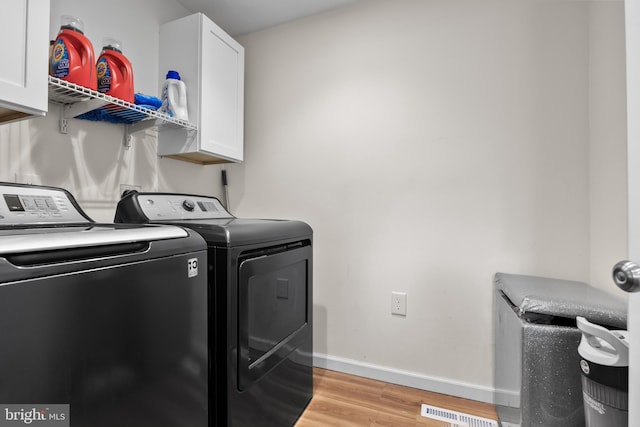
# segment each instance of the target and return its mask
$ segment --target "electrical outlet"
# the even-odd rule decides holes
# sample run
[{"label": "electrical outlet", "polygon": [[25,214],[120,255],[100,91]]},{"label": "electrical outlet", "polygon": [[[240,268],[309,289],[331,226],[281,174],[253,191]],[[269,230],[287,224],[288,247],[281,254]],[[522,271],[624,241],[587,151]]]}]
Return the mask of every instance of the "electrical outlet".
[{"label": "electrical outlet", "polygon": [[391,297],[391,313],[397,315],[406,316],[407,312],[407,294],[403,292],[392,292]]}]

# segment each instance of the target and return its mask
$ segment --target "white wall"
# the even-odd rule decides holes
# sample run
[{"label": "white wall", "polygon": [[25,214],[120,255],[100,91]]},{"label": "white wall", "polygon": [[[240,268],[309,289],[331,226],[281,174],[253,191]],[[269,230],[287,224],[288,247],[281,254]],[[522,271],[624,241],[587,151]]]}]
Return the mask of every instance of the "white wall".
[{"label": "white wall", "polygon": [[[130,150],[123,147],[124,126],[72,119],[69,123],[70,129],[68,136],[58,133],[59,105],[50,103],[47,117],[0,126],[0,180],[13,182],[16,178],[38,176],[34,182],[67,188],[77,197],[80,204],[95,221],[113,221],[114,207],[120,195],[120,184],[140,185],[144,190],[177,191],[220,196],[220,168],[216,166],[203,167],[170,159],[159,159],[156,154],[155,131],[149,130],[136,135]],[[114,37],[122,40],[124,53],[132,63],[136,92],[158,96],[162,82],[158,68],[159,42],[159,24],[191,13],[173,0],[113,0],[105,7],[93,2],[77,0],[51,0],[50,36],[54,40],[60,27],[60,15],[67,14],[78,16],[83,20],[87,37],[91,40],[97,57],[101,50],[104,37]]]},{"label": "white wall", "polygon": [[[601,230],[606,217],[591,221],[590,172],[607,173],[610,163],[589,162],[589,118],[597,112],[589,109],[589,25],[589,2],[562,1],[368,0],[339,10],[239,38],[246,49],[246,162],[230,167],[231,196],[239,215],[296,218],[308,221],[315,229],[315,350],[320,362],[357,371],[364,365],[402,376],[407,373],[447,392],[449,384],[469,386],[468,396],[485,399],[492,384],[492,275],[499,271],[590,281],[591,263],[590,231]],[[390,291],[408,292],[408,316],[404,318],[390,315]],[[604,199],[607,188],[595,194]]]},{"label": "white wall", "polygon": [[590,280],[593,285],[621,297],[626,297],[614,284],[611,277],[612,268],[615,263],[627,258],[627,211],[626,110],[624,1],[594,1],[589,3],[589,93],[590,209]]}]

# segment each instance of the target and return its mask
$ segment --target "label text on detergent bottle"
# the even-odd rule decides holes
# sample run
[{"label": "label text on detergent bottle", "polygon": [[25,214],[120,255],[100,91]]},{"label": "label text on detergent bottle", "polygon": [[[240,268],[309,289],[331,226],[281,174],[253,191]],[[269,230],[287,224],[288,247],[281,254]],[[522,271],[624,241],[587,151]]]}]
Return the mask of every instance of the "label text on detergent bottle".
[{"label": "label text on detergent bottle", "polygon": [[98,87],[98,91],[105,93],[109,92],[111,89],[112,79],[111,70],[107,61],[105,58],[99,58],[96,68],[97,72]]},{"label": "label text on detergent bottle", "polygon": [[63,40],[59,39],[56,42],[53,49],[51,65],[51,74],[55,77],[60,78],[64,78],[69,74],[69,70],[70,64],[68,51],[66,46]]}]

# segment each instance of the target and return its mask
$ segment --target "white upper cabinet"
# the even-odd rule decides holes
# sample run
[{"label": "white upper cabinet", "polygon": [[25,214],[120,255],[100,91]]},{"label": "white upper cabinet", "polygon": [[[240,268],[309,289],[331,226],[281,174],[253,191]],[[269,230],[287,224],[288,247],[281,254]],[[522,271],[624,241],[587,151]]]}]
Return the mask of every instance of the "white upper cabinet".
[{"label": "white upper cabinet", "polygon": [[8,122],[25,118],[34,115],[42,116],[47,112],[48,100],[47,78],[48,72],[48,49],[50,0],[11,0],[2,3],[2,13],[0,13],[0,39],[3,43],[2,54],[2,65],[0,69],[0,122]]},{"label": "white upper cabinet", "polygon": [[244,48],[203,14],[198,13],[160,25],[160,57],[159,68],[161,75],[160,80],[163,84],[168,69],[178,71],[187,88],[187,101],[189,120],[197,125],[198,131],[189,131],[182,129],[161,129],[158,133],[158,155],[204,164],[231,162],[239,162],[243,160],[244,96]]}]

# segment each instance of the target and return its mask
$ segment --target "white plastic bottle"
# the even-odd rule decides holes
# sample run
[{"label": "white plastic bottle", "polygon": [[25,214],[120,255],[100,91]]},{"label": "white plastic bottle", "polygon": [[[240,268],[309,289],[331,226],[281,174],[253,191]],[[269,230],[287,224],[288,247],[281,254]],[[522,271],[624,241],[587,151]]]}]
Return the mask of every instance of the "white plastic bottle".
[{"label": "white plastic bottle", "polygon": [[166,76],[166,80],[163,86],[162,95],[162,105],[160,108],[160,112],[164,113],[171,117],[183,120],[188,121],[188,116],[186,92],[186,86],[183,81],[182,81],[178,72],[174,70],[169,70]]}]

